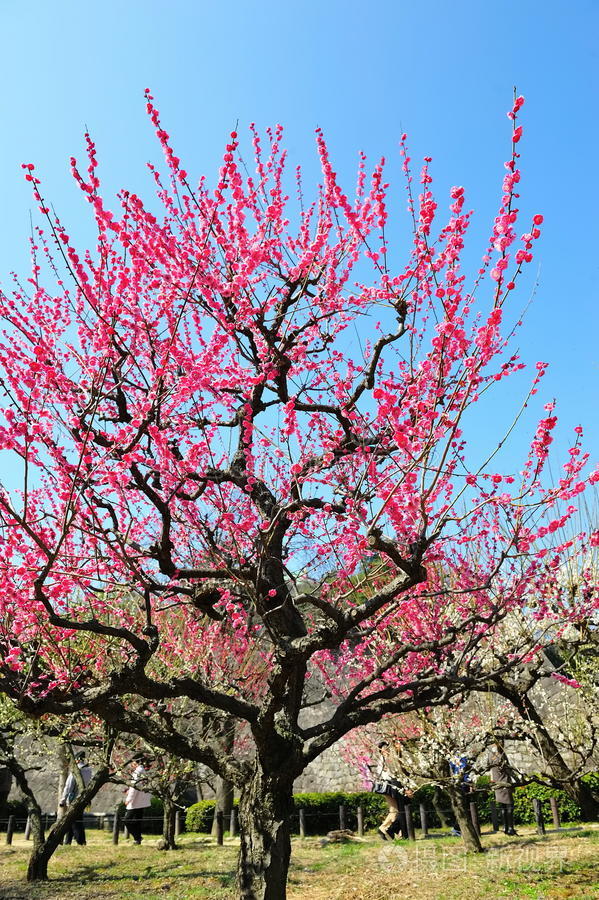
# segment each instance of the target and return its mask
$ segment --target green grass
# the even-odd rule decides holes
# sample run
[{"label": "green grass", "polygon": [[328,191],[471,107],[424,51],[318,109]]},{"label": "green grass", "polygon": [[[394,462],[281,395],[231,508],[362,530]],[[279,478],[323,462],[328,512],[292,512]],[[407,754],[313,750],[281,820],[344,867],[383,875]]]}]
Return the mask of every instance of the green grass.
[{"label": "green grass", "polygon": [[[320,838],[294,839],[288,896],[292,900],[413,900],[486,900],[490,898],[534,898],[538,900],[599,900],[599,865],[597,850],[599,827],[585,827],[580,829],[548,834],[542,838],[525,828],[517,839],[500,835],[482,835],[486,853],[469,857],[458,838],[438,837],[424,841],[386,843],[371,835],[354,843],[321,845]],[[0,900],[152,900],[163,896],[173,900],[234,900],[237,840],[226,839],[224,847],[218,847],[205,835],[182,835],[180,850],[168,852],[158,851],[152,838],[139,847],[124,841],[114,848],[109,835],[91,831],[87,847],[60,847],[49,865],[50,882],[28,886],[24,880],[30,846],[18,834],[12,847],[0,846]]]}]

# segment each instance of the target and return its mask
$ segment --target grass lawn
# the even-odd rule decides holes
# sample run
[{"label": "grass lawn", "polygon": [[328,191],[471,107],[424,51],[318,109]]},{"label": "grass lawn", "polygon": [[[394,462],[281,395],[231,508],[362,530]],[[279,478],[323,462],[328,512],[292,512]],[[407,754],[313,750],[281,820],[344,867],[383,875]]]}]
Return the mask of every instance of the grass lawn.
[{"label": "grass lawn", "polygon": [[[369,834],[363,841],[322,846],[318,838],[294,839],[288,894],[290,900],[413,900],[486,900],[490,898],[534,898],[538,900],[588,900],[599,897],[599,827],[549,833],[542,839],[527,828],[516,838],[487,834],[482,836],[486,854],[473,857],[465,855],[460,839],[441,836],[419,841],[386,843]],[[235,884],[236,840],[226,840],[222,848],[203,835],[182,835],[180,850],[165,853],[155,849],[155,839],[148,839],[139,847],[123,840],[114,848],[108,834],[89,830],[87,847],[60,847],[50,863],[48,884],[28,885],[23,881],[30,847],[19,834],[11,847],[0,844],[0,900],[137,900],[164,897],[177,900],[235,900]]]}]

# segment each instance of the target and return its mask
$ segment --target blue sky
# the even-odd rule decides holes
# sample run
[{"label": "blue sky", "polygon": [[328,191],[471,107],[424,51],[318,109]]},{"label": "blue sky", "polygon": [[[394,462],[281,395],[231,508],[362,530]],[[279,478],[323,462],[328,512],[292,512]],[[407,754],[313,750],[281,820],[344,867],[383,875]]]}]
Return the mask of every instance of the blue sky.
[{"label": "blue sky", "polygon": [[[27,271],[30,194],[21,177],[20,162],[36,162],[46,192],[73,233],[85,236],[86,210],[68,175],[69,156],[82,154],[82,135],[87,125],[96,141],[105,183],[112,191],[122,186],[148,194],[151,188],[143,164],[160,156],[144,111],[143,89],[150,86],[157,100],[165,126],[191,174],[214,173],[228,133],[239,121],[240,132],[252,120],[260,126],[283,123],[292,160],[315,172],[314,127],[324,128],[337,168],[353,187],[357,150],[389,158],[400,211],[403,207],[403,187],[397,176],[397,142],[403,130],[409,134],[412,159],[430,155],[440,201],[451,184],[463,184],[476,215],[473,233],[472,262],[483,250],[498,200],[503,161],[509,153],[509,124],[504,114],[511,104],[513,84],[527,97],[522,118],[522,210],[545,215],[544,235],[536,247],[534,273],[538,278],[535,299],[518,342],[526,362],[547,361],[552,366],[543,386],[544,400],[557,396],[562,426],[558,444],[567,444],[571,428],[582,422],[595,459],[599,444],[598,237],[598,59],[599,5],[595,0],[485,3],[478,0],[429,2],[328,0],[242,2],[105,0],[101,3],[4,0],[0,7],[2,140],[0,144],[0,199],[3,211],[0,280],[7,286],[9,271]],[[495,410],[499,418],[509,415],[505,397]],[[528,283],[517,301],[524,306],[533,283]]]}]

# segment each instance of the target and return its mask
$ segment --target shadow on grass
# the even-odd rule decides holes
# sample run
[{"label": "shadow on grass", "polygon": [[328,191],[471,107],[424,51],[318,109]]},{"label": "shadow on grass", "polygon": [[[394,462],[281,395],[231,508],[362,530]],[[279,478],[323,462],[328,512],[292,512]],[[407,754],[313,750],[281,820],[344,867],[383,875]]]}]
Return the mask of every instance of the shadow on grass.
[{"label": "shadow on grass", "polygon": [[[89,888],[90,896],[103,885],[122,885],[123,896],[126,896],[128,882],[133,888],[146,882],[176,880],[181,883],[205,880],[204,890],[212,885],[227,889],[234,885],[236,878],[236,867],[234,862],[222,869],[211,868],[216,864],[214,859],[202,861],[198,851],[206,850],[206,844],[199,842],[184,844],[178,850],[162,853],[153,861],[132,856],[125,860],[108,859],[89,862],[74,859],[68,872],[53,872],[47,881],[28,883],[14,879],[0,882],[0,900],[30,900],[34,897],[62,900],[69,894],[67,888],[83,887]],[[63,865],[67,862],[61,853]]]},{"label": "shadow on grass", "polygon": [[202,879],[217,879],[224,887],[234,882],[236,874],[235,866],[228,870],[194,867],[192,871],[181,872],[182,863],[174,857],[171,864],[164,864],[158,867],[152,864],[147,864],[136,874],[119,871],[110,873],[119,864],[112,861],[87,865],[81,865],[67,874],[55,875],[51,878],[49,884],[85,883],[90,884],[94,882],[115,883],[131,881],[137,883],[149,878],[166,879],[175,877],[179,880]]}]

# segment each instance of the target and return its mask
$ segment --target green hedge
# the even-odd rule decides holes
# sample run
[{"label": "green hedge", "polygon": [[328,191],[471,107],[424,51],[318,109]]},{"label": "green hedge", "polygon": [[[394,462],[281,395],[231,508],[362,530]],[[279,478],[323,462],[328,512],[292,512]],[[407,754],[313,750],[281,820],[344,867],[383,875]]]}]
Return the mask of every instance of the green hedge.
[{"label": "green hedge", "polygon": [[[532,799],[541,799],[541,806],[544,816],[545,824],[551,827],[552,821],[550,798],[554,797],[557,801],[561,820],[565,822],[571,822],[580,820],[580,809],[564,790],[549,787],[539,784],[533,783],[523,787],[515,787],[514,792],[514,816],[515,824],[535,824]],[[490,822],[490,804],[494,799],[494,794],[489,785],[489,777],[478,778],[475,799],[480,820],[484,822]],[[599,773],[591,773],[582,777],[589,784],[599,793]]]},{"label": "green hedge", "polygon": [[[327,792],[323,793],[299,793],[294,795],[294,811],[291,824],[292,833],[299,834],[299,808],[305,809],[306,834],[322,834],[339,827],[339,805],[345,805],[347,827],[356,831],[358,806],[362,805],[365,830],[373,829],[379,825],[387,810],[385,798],[371,792]],[[581,814],[577,806],[563,791],[534,784],[514,789],[514,812],[515,824],[534,824],[533,797],[541,800],[546,824],[550,826],[552,821],[549,798],[556,797],[562,821],[577,821]],[[186,831],[211,833],[215,805],[214,800],[205,800],[190,806],[186,814]],[[428,827],[434,829],[442,826],[433,805],[434,785],[425,785],[415,792],[411,802],[412,817],[416,828],[420,827],[420,803],[426,808]],[[478,779],[477,787],[472,796],[477,808],[480,823],[491,822],[490,805],[495,798],[487,776]],[[449,797],[442,791],[438,802],[448,819],[452,819]],[[584,777],[599,791],[599,773]]]},{"label": "green hedge", "polygon": [[294,833],[299,833],[299,809],[303,807],[305,814],[306,834],[322,834],[339,827],[339,806],[343,804],[346,808],[346,826],[354,831],[357,827],[357,810],[359,805],[363,806],[364,824],[365,829],[373,828],[379,825],[387,807],[386,801],[379,795],[369,792],[350,793],[338,792],[327,792],[325,793],[298,793],[294,797],[295,814],[293,818],[292,828]]},{"label": "green hedge", "polygon": [[[352,793],[336,792],[325,793],[299,793],[294,796],[294,813],[292,817],[292,833],[299,833],[299,808],[305,809],[306,834],[322,834],[339,827],[339,805],[344,804],[346,808],[347,827],[355,830],[357,826],[357,807],[362,804],[364,815],[364,827],[367,829],[376,827],[384,816],[387,806],[382,796],[368,792]],[[210,833],[214,816],[215,800],[205,800],[192,805],[187,809],[185,825],[186,831],[205,833]]]},{"label": "green hedge", "polygon": [[[189,832],[210,833],[214,817],[215,805],[214,799],[199,801],[187,808],[185,816],[185,830]],[[225,821],[224,826],[227,831],[229,823]],[[239,801],[235,800],[233,805],[237,807]]]}]

